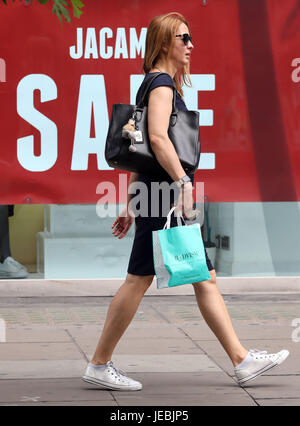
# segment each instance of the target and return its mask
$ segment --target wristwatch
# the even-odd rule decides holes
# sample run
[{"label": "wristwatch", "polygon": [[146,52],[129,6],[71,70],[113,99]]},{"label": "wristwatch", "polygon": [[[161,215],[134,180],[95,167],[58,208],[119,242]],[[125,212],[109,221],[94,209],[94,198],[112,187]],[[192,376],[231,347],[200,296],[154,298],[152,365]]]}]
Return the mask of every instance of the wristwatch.
[{"label": "wristwatch", "polygon": [[191,182],[191,179],[186,175],[185,174],[182,178],[177,181],[175,181],[175,183],[180,189],[181,187],[181,186],[188,182]]}]

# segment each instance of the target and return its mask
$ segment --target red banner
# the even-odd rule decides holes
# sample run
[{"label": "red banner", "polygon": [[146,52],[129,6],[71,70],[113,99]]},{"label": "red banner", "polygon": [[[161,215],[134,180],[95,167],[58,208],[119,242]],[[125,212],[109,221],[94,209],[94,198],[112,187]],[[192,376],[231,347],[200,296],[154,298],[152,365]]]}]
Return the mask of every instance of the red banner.
[{"label": "red banner", "polygon": [[251,201],[300,201],[300,0],[249,0],[192,0],[186,3],[175,0],[162,2],[138,0],[128,2],[113,0],[109,2],[91,0],[86,3],[82,17],[61,26],[56,16],[51,14],[51,7],[41,5],[36,2],[30,7],[18,2],[0,6],[0,91],[1,113],[0,204],[21,203],[96,203],[100,196],[96,191],[98,184],[104,181],[116,183],[117,201],[124,201],[124,190],[119,194],[119,172],[108,168],[103,155],[109,119],[113,103],[134,103],[136,91],[143,77],[142,67],[147,26],[154,16],[177,10],[183,14],[190,24],[194,47],[191,62],[191,73],[193,88],[184,89],[187,107],[200,110],[202,152],[200,168],[196,173],[196,181],[205,182],[205,194],[210,202]]}]

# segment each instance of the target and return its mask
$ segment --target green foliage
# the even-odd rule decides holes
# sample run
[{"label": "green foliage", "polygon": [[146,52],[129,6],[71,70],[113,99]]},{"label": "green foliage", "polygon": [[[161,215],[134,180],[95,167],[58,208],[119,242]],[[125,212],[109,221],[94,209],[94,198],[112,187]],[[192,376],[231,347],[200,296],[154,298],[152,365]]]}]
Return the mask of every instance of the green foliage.
[{"label": "green foliage", "polygon": [[[50,0],[53,4],[52,11],[52,13],[55,13],[62,24],[62,17],[64,18],[66,22],[70,23],[71,20],[70,17],[69,9],[71,8],[73,11],[73,16],[77,18],[81,18],[80,17],[83,12],[81,9],[85,6],[81,0]],[[40,4],[45,4],[49,2],[49,0],[37,0]],[[34,0],[18,0],[20,1],[24,1],[32,5],[33,1]],[[7,0],[2,0],[2,1],[6,6],[7,4]],[[11,1],[15,2],[15,0]]]}]

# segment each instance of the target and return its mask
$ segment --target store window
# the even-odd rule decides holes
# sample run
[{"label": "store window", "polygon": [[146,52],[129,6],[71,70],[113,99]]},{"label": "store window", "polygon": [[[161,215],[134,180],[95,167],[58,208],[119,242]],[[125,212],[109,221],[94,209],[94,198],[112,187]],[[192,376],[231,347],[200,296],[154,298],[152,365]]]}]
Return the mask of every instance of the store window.
[{"label": "store window", "polygon": [[[126,276],[128,263],[135,231],[134,223],[125,238],[121,239],[113,237],[111,228],[114,218],[110,216],[99,218],[95,204],[74,204],[64,205],[52,204],[50,205],[15,205],[13,215],[9,217],[9,238],[11,257],[28,271],[28,275],[20,278],[69,279],[121,279]],[[300,276],[300,227],[294,225],[300,222],[299,203],[278,202],[274,203],[234,202],[236,203],[204,203],[204,222],[202,227],[204,244],[219,277],[242,276]],[[19,278],[15,268],[9,271],[0,266],[1,279],[10,278]],[[116,210],[120,211],[123,205],[115,205]]]}]

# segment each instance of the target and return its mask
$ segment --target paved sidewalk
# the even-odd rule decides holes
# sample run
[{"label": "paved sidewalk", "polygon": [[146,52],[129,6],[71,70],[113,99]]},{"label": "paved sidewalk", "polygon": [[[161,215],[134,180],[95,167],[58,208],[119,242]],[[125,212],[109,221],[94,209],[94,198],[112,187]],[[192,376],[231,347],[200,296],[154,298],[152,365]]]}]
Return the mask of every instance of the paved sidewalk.
[{"label": "paved sidewalk", "polygon": [[[300,340],[300,293],[270,294],[239,294],[223,295],[237,333],[245,347],[263,349],[273,353],[283,348],[289,349],[291,354],[285,363],[252,381],[244,389],[238,386],[234,378],[232,365],[227,355],[202,318],[193,296],[145,296],[135,318],[117,347],[113,359],[118,367],[143,383],[143,390],[139,392],[122,392],[102,390],[79,380],[95,348],[111,297],[0,297],[0,317],[6,321],[6,343],[0,343],[0,405],[51,405],[156,406],[251,405],[300,405],[300,343],[294,340]],[[291,321],[299,317],[298,323],[293,326]]]}]

